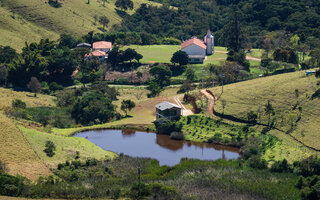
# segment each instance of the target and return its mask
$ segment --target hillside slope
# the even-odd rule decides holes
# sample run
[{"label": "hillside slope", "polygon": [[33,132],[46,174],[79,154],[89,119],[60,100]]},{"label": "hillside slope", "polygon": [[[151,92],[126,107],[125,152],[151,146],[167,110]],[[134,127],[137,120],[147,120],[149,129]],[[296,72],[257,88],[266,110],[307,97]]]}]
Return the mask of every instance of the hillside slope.
[{"label": "hillside slope", "polygon": [[[57,39],[60,34],[65,33],[77,36],[81,36],[92,30],[98,32],[101,25],[97,22],[95,25],[94,16],[106,16],[110,19],[109,28],[114,24],[119,24],[122,19],[117,13],[114,6],[115,0],[111,0],[103,6],[102,1],[96,0],[91,0],[89,5],[87,0],[60,0],[63,5],[59,8],[55,8],[49,5],[46,0],[39,0],[35,1],[25,0],[3,0],[0,9],[1,18],[0,19],[0,45],[9,45],[15,48],[19,49],[23,46],[25,41],[31,42],[40,40],[42,38],[49,38],[53,40]],[[130,15],[139,7],[141,3],[150,3],[148,0],[134,0],[134,10],[129,12]],[[152,3],[154,5],[160,5],[156,3]]]},{"label": "hillside slope", "polygon": [[[239,119],[247,119],[247,114],[250,110],[261,114],[261,123],[267,123],[267,117],[264,110],[268,99],[273,106],[275,113],[275,119],[276,127],[280,130],[271,130],[269,133],[274,135],[281,139],[290,146],[295,146],[297,152],[282,148],[284,158],[287,156],[297,159],[297,153],[301,155],[310,152],[313,148],[320,152],[320,99],[315,99],[311,100],[311,96],[317,89],[317,79],[313,76],[306,76],[304,71],[295,72],[267,77],[226,85],[223,89],[223,93],[220,100],[216,101],[215,110],[218,114],[223,112],[222,103],[222,99],[225,100],[224,114],[232,116]],[[214,94],[221,95],[221,87],[211,88]],[[300,114],[299,105],[302,108],[300,121],[298,119]],[[294,124],[293,129],[290,130],[292,122]],[[295,89],[299,94],[297,99]],[[294,108],[297,103],[298,100],[298,106]],[[303,147],[312,147],[310,148],[301,148]],[[261,129],[264,127],[257,127]]]}]

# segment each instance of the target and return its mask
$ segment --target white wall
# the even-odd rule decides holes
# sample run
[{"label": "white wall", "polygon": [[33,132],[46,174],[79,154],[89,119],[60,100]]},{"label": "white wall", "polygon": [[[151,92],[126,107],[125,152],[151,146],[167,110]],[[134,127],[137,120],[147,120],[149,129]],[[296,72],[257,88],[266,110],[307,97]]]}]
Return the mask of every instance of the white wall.
[{"label": "white wall", "polygon": [[203,55],[205,58],[206,53],[206,49],[204,49],[194,44],[193,44],[181,50],[187,53],[189,55]]}]

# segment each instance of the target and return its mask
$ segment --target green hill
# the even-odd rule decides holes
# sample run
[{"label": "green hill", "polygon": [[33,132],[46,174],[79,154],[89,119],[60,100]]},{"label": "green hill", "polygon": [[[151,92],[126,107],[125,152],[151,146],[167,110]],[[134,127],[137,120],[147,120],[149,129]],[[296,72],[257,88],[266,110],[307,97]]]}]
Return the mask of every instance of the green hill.
[{"label": "green hill", "polygon": [[[102,1],[98,0],[91,0],[89,5],[87,0],[61,0],[62,7],[58,8],[55,8],[49,5],[46,0],[39,0],[35,1],[25,0],[1,0],[0,15],[0,45],[9,45],[14,48],[19,49],[23,46],[25,41],[33,42],[34,41],[38,41],[42,38],[49,38],[53,40],[58,39],[58,36],[63,33],[71,34],[77,36],[81,36],[93,30],[99,32],[98,28],[102,26],[98,22],[95,24],[94,16],[106,16],[110,19],[109,28],[114,24],[118,24],[123,20],[117,13],[114,4],[116,0],[109,0],[109,2],[104,5]],[[152,3],[147,0],[133,0],[134,4],[134,10],[128,12],[131,14],[139,7],[141,3],[149,3],[155,5],[160,5],[156,3]]]},{"label": "green hill", "polygon": [[[300,158],[308,156],[311,152],[315,153],[320,151],[320,99],[316,98],[312,100],[311,95],[320,87],[316,85],[318,81],[314,76],[306,76],[303,70],[298,72],[289,73],[267,77],[226,85],[223,89],[223,93],[220,99],[216,102],[215,111],[219,113],[223,113],[222,100],[225,100],[224,114],[232,116],[236,119],[247,119],[248,112],[251,111],[261,115],[261,120],[257,119],[262,123],[267,123],[268,119],[264,109],[268,99],[273,106],[275,115],[270,118],[275,118],[275,125],[277,129],[270,130],[269,133],[283,140],[283,145],[267,153],[270,159],[279,159],[278,156],[292,160],[296,160]],[[211,90],[216,96],[221,94],[221,87],[211,88]],[[263,126],[257,126],[257,128],[262,130]],[[301,115],[298,108],[301,107]],[[293,124],[293,129],[291,130],[291,124]],[[298,96],[295,94],[297,89]]]}]

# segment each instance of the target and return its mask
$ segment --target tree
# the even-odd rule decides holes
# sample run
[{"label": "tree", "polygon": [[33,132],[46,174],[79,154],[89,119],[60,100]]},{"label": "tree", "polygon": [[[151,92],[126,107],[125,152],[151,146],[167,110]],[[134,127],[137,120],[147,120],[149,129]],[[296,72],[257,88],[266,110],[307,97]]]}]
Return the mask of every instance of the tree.
[{"label": "tree", "polygon": [[4,64],[0,64],[0,84],[1,82],[4,83],[5,86],[7,86],[8,70],[7,66]]},{"label": "tree", "polygon": [[266,58],[262,59],[260,64],[262,68],[263,67],[265,70],[267,75],[269,72],[269,71],[273,69],[272,63],[272,59],[270,58]]},{"label": "tree", "polygon": [[227,104],[226,100],[222,99],[221,102],[223,110],[223,113],[222,113],[224,116],[224,111]]},{"label": "tree", "polygon": [[273,106],[270,101],[269,99],[267,103],[265,106],[265,113],[268,117],[268,126],[272,125],[271,124],[271,115],[274,115],[274,113],[275,115]]},{"label": "tree", "polygon": [[75,119],[77,123],[80,123],[85,125],[92,124],[96,124],[108,122],[112,119],[113,119],[116,113],[115,112],[115,107],[109,97],[102,94],[101,92],[97,91],[91,91],[83,93],[83,95],[78,97],[75,104],[74,105],[71,112],[71,116]]},{"label": "tree", "polygon": [[127,116],[128,112],[129,110],[129,112],[135,107],[135,103],[133,101],[129,100],[123,100],[121,103],[121,110],[124,111],[126,116]]},{"label": "tree", "polygon": [[147,89],[151,92],[147,94],[148,98],[151,98],[159,95],[161,91],[161,87],[154,81],[150,81],[148,86]]},{"label": "tree", "polygon": [[6,46],[4,47],[0,46],[0,63],[9,63],[19,54],[17,54],[15,49],[11,48],[10,46]]},{"label": "tree", "polygon": [[170,79],[172,75],[172,73],[169,67],[167,66],[161,65],[157,65],[159,66],[155,66],[150,69],[150,74],[152,74],[155,82],[161,87],[161,88],[165,86],[170,85]]},{"label": "tree", "polygon": [[143,56],[137,52],[136,51],[135,49],[129,48],[127,49],[123,52],[124,55],[123,56],[125,61],[130,61],[130,64],[134,58],[135,59],[139,62],[141,58],[142,60]]},{"label": "tree", "polygon": [[317,49],[313,49],[310,53],[309,56],[310,54],[312,65],[313,63],[314,67],[320,67],[320,48],[315,48]]},{"label": "tree", "polygon": [[48,157],[53,157],[55,154],[56,147],[54,143],[52,141],[48,140],[47,142],[46,140],[45,147],[44,151]]},{"label": "tree", "polygon": [[99,23],[103,26],[103,30],[104,28],[105,30],[108,25],[110,21],[106,16],[100,16],[99,19]]},{"label": "tree", "polygon": [[132,0],[118,0],[115,2],[115,6],[119,8],[123,11],[124,10],[128,10],[128,9],[132,10],[134,5]]},{"label": "tree", "polygon": [[27,86],[28,86],[29,89],[33,92],[34,92],[34,97],[36,97],[36,94],[41,91],[42,87],[40,83],[36,77],[31,77],[31,79]]},{"label": "tree", "polygon": [[180,66],[187,65],[189,61],[189,59],[187,53],[183,51],[179,50],[180,51],[175,52],[172,57],[171,60],[171,62],[175,64],[178,63],[179,65]]},{"label": "tree", "polygon": [[188,67],[190,68],[187,68],[185,73],[186,79],[190,81],[191,82],[193,82],[195,79],[195,72],[192,68]]}]

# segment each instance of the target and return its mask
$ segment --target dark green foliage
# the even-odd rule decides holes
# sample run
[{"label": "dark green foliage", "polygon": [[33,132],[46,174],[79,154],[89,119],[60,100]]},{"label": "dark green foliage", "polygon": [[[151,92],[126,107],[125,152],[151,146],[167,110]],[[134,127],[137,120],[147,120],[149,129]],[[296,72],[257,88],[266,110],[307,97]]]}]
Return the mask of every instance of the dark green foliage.
[{"label": "dark green foliage", "polygon": [[277,50],[276,48],[273,54],[274,60],[277,61],[290,63],[297,64],[299,60],[299,58],[295,51],[289,48],[281,48],[283,49],[278,48]]},{"label": "dark green foliage", "polygon": [[161,118],[153,122],[155,125],[157,133],[162,134],[167,134],[169,135],[173,132],[181,132],[182,126],[182,124],[178,122],[172,121],[166,118]]},{"label": "dark green foliage", "polygon": [[55,154],[56,147],[54,143],[53,142],[48,140],[47,142],[46,140],[45,147],[44,151],[48,157],[53,157]]},{"label": "dark green foliage", "polygon": [[305,178],[301,177],[300,177],[298,182],[296,185],[297,188],[301,190],[301,198],[304,200],[318,200],[320,197],[320,177],[318,176],[313,176]]},{"label": "dark green foliage", "polygon": [[316,78],[320,78],[320,69],[317,69],[315,75]]},{"label": "dark green foliage", "polygon": [[177,92],[178,93],[185,93],[195,89],[195,85],[192,85],[192,82],[188,80],[185,80]]},{"label": "dark green foliage", "polygon": [[248,159],[248,163],[251,168],[258,169],[267,169],[268,167],[266,160],[263,160],[265,159],[258,157],[260,156],[253,156]]},{"label": "dark green foliage", "polygon": [[154,81],[150,81],[148,86],[147,89],[151,92],[147,94],[148,98],[152,98],[158,96],[162,90],[160,86]]},{"label": "dark green foliage", "polygon": [[123,100],[121,103],[121,110],[125,112],[125,113],[127,117],[128,112],[129,112],[135,107],[135,103],[133,101],[129,100]]},{"label": "dark green foliage", "polygon": [[175,64],[179,64],[179,66],[187,65],[189,63],[189,59],[187,53],[183,51],[179,50],[180,51],[175,52],[172,57],[171,60],[172,63]]},{"label": "dark green foliage", "polygon": [[28,108],[27,110],[27,114],[31,116],[32,120],[42,124],[44,126],[48,125],[49,124],[55,127],[60,128],[69,128],[75,126],[75,122],[71,117],[71,115],[69,111],[65,108],[45,107],[37,107],[33,108]]},{"label": "dark green foliage", "polygon": [[[126,16],[122,23],[123,30],[139,32],[146,32],[163,36],[171,36],[185,40],[195,35],[202,38],[209,26],[214,33],[217,45],[222,46],[228,46],[227,43],[232,42],[237,43],[234,31],[230,32],[233,39],[226,37],[223,30],[229,27],[232,18],[238,18],[239,26],[245,34],[251,41],[241,45],[250,47],[251,43],[253,47],[261,47],[262,43],[259,37],[265,32],[284,30],[290,33],[298,34],[301,40],[314,37],[319,38],[318,30],[320,18],[319,5],[319,1],[305,1],[301,0],[295,1],[270,1],[266,0],[258,1],[251,0],[241,1],[217,1],[183,0],[153,0],[164,4],[164,6],[154,6],[143,4],[132,16]],[[170,5],[179,9],[170,9]]]},{"label": "dark green foliage", "polygon": [[293,163],[294,171],[296,173],[305,177],[310,176],[316,175],[320,175],[320,159],[314,156],[310,156],[310,157],[301,161],[297,161]]},{"label": "dark green foliage", "polygon": [[103,27],[104,30],[108,25],[110,21],[106,16],[100,16],[99,18],[99,22]]},{"label": "dark green foliage", "polygon": [[9,46],[4,46],[6,47],[0,46],[0,63],[9,63],[17,57],[19,55],[15,52],[17,51]]},{"label": "dark green foliage", "polygon": [[12,106],[13,108],[17,108],[26,109],[26,103],[19,99],[16,99],[12,101]]},{"label": "dark green foliage", "polygon": [[156,65],[158,66],[154,66],[150,69],[150,73],[153,77],[154,81],[161,87],[167,86],[170,85],[170,79],[172,75],[172,73],[169,67],[168,66],[160,65]]},{"label": "dark green foliage", "polygon": [[253,111],[249,111],[247,114],[247,119],[249,122],[256,123],[256,121],[258,117],[258,115]]},{"label": "dark green foliage", "polygon": [[194,69],[193,69],[190,67],[188,67],[185,72],[186,79],[191,82],[195,80],[195,73]]},{"label": "dark green foliage", "polygon": [[62,3],[59,2],[59,0],[49,0],[48,2],[50,6],[55,7],[53,8],[58,8],[62,7]]},{"label": "dark green foliage", "polygon": [[288,163],[286,159],[281,160],[283,161],[276,161],[276,162],[272,164],[270,171],[273,172],[283,173],[284,172],[291,172],[292,168],[291,170],[291,166]]},{"label": "dark green foliage", "polygon": [[51,82],[49,85],[49,87],[50,91],[54,92],[58,90],[62,90],[65,88],[61,85],[60,85],[55,82]]},{"label": "dark green foliage", "polygon": [[7,86],[8,72],[8,66],[5,64],[0,64],[0,84],[4,84],[2,85]]},{"label": "dark green foliage", "polygon": [[134,199],[142,199],[150,195],[151,193],[150,188],[147,184],[143,183],[133,183],[130,189],[130,197]]},{"label": "dark green foliage", "polygon": [[0,172],[0,195],[11,196],[20,196],[24,188],[23,178],[21,177],[17,177],[6,174],[4,174]]},{"label": "dark green foliage", "polygon": [[320,98],[320,89],[319,89],[317,90],[316,90],[314,94],[312,94],[311,98],[312,100],[316,98]]},{"label": "dark green foliage", "polygon": [[310,61],[314,68],[315,67],[320,67],[320,50],[318,47],[314,49],[310,52],[310,57],[311,57]]},{"label": "dark green foliage", "polygon": [[132,10],[134,5],[132,0],[118,0],[115,2],[115,6],[121,9],[122,10],[128,10],[128,9]]},{"label": "dark green foliage", "polygon": [[104,123],[109,121],[113,119],[115,115],[115,108],[110,99],[110,98],[96,91],[88,91],[83,94],[83,95],[78,97],[76,102],[73,107],[71,112],[71,116],[75,119],[77,123],[81,123],[86,125],[91,124],[95,124]]},{"label": "dark green foliage", "polygon": [[113,87],[109,87],[108,83],[103,81],[101,82],[95,82],[91,85],[90,90],[98,91],[100,92],[111,99],[113,101],[117,100],[117,96],[119,95],[119,91],[115,88]]}]

